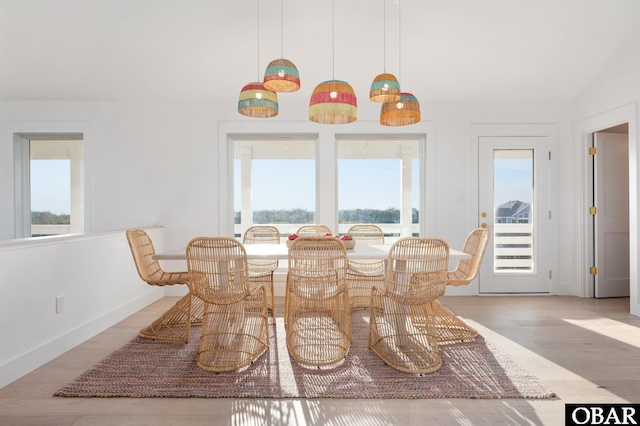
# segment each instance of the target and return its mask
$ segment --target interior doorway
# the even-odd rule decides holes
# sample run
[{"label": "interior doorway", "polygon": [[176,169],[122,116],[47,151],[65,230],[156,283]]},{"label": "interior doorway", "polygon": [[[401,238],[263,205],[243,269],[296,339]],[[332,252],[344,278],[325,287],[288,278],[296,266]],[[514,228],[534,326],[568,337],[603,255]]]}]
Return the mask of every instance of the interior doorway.
[{"label": "interior doorway", "polygon": [[596,298],[621,297],[628,297],[630,293],[629,205],[629,139],[628,122],[595,132],[591,135],[592,145],[590,149],[591,160],[591,186],[592,206],[589,212],[591,216],[593,229],[590,240],[591,246],[592,265],[590,272],[592,279],[593,293]]}]

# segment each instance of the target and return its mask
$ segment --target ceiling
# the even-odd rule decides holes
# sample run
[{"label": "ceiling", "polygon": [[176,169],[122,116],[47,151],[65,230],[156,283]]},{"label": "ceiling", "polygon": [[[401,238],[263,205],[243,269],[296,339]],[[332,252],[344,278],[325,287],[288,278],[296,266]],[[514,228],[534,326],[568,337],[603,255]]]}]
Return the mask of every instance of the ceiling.
[{"label": "ceiling", "polygon": [[300,71],[302,90],[282,95],[306,103],[315,85],[334,78],[351,83],[361,103],[367,96],[372,78],[386,70],[401,77],[402,90],[415,94],[420,101],[523,101],[570,100],[596,75],[627,38],[640,26],[640,0],[334,0],[334,20],[331,0],[284,0],[284,20],[281,26],[281,0],[258,0],[241,0],[0,0],[0,100],[151,100],[236,101],[242,85],[261,78],[268,62],[281,56],[292,60]]}]

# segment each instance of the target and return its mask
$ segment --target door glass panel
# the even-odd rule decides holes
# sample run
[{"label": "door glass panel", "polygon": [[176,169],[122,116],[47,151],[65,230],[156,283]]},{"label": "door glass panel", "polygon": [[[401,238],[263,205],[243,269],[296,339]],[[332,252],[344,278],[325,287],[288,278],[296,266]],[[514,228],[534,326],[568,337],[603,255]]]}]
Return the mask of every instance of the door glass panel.
[{"label": "door glass panel", "polygon": [[533,219],[534,205],[534,149],[494,149],[493,201],[494,209],[494,235],[493,242],[494,246],[493,267],[494,273],[530,273],[534,272],[535,261],[534,256],[534,223]]}]

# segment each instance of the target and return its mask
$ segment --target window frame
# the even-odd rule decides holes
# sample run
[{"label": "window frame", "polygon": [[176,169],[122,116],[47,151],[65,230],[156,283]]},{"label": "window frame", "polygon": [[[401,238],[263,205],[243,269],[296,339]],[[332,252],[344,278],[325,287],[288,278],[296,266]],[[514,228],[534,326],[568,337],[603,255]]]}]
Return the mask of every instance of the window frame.
[{"label": "window frame", "polygon": [[13,156],[12,160],[13,174],[13,193],[12,204],[8,212],[11,218],[12,230],[5,229],[8,239],[39,238],[44,237],[31,237],[30,186],[30,159],[29,148],[31,139],[76,139],[81,138],[83,142],[83,167],[84,171],[82,176],[84,205],[82,217],[84,224],[84,234],[92,231],[92,215],[91,208],[92,204],[91,189],[91,138],[90,123],[84,122],[64,121],[66,122],[8,122],[8,128],[13,140]]}]

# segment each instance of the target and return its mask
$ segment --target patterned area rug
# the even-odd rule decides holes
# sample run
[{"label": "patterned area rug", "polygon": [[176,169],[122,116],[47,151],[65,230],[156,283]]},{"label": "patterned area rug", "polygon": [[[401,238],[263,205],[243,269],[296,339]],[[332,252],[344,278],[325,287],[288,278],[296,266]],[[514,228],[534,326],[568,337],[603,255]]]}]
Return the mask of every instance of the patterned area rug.
[{"label": "patterned area rug", "polygon": [[544,399],[556,397],[554,393],[536,377],[523,370],[513,359],[480,336],[471,341],[441,346],[444,366],[436,372],[422,376],[399,372],[387,366],[368,347],[368,310],[352,311],[352,346],[346,359],[335,367],[321,370],[302,367],[289,358],[286,346],[284,326],[280,317],[276,326],[271,328],[271,347],[250,366],[238,372],[216,374],[203,371],[196,366],[195,360],[200,332],[200,326],[193,327],[189,344],[154,341],[137,337],[53,395],[61,397],[127,397],[144,398],[167,397],[232,398],[365,398],[398,399],[461,398],[487,399],[508,398],[529,398]]}]

